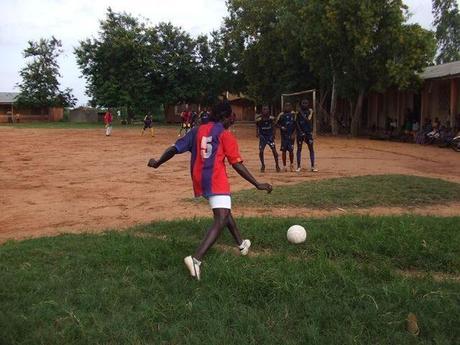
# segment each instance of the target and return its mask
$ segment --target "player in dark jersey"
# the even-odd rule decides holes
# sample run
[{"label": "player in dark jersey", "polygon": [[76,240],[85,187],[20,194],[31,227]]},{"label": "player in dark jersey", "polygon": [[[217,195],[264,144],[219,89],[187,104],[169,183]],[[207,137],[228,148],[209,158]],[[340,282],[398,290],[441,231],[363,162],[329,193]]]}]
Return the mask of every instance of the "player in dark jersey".
[{"label": "player in dark jersey", "polygon": [[270,115],[270,110],[268,105],[264,105],[260,114],[256,116],[256,127],[257,133],[256,135],[259,139],[259,156],[261,164],[261,172],[265,172],[264,151],[267,144],[272,151],[274,158],[276,166],[276,171],[280,172],[278,156],[276,149],[274,137],[275,133],[275,117]]},{"label": "player in dark jersey", "polygon": [[148,114],[144,117],[143,123],[144,121],[144,126],[142,131],[141,134],[143,136],[146,129],[150,129],[151,134],[152,138],[154,136],[153,127],[153,122],[152,115]]},{"label": "player in dark jersey", "polygon": [[209,107],[200,113],[199,118],[200,124],[207,124],[209,121],[211,110]]},{"label": "player in dark jersey", "polygon": [[319,172],[315,167],[315,156],[313,144],[313,111],[310,107],[309,101],[305,99],[301,101],[300,110],[297,114],[296,120],[297,132],[297,172],[301,172],[301,156],[303,141],[307,144],[309,151],[310,155],[311,169],[312,172]]},{"label": "player in dark jersey", "polygon": [[259,183],[251,174],[243,164],[236,139],[228,129],[233,124],[232,111],[230,104],[226,102],[222,102],[213,107],[209,123],[194,128],[187,134],[164,152],[159,160],[151,158],[147,166],[154,168],[158,168],[177,154],[191,151],[191,172],[195,197],[203,196],[208,200],[213,211],[214,221],[203,240],[193,255],[185,257],[184,262],[192,277],[200,280],[201,272],[201,260],[217,239],[224,227],[228,228],[239,248],[242,255],[247,255],[251,244],[249,240],[243,240],[232,216],[230,190],[225,163],[226,159],[241,176],[257,188],[268,192],[272,192],[272,185],[265,183]]},{"label": "player in dark jersey", "polygon": [[277,125],[280,129],[281,133],[281,143],[282,159],[283,163],[284,171],[287,171],[286,162],[286,152],[289,151],[290,166],[290,170],[294,172],[294,139],[296,127],[296,114],[292,110],[292,104],[288,102],[284,106],[284,111],[279,114],[277,121]]},{"label": "player in dark jersey", "polygon": [[196,111],[192,111],[191,114],[191,126],[192,128],[200,125],[199,116],[199,115]]}]

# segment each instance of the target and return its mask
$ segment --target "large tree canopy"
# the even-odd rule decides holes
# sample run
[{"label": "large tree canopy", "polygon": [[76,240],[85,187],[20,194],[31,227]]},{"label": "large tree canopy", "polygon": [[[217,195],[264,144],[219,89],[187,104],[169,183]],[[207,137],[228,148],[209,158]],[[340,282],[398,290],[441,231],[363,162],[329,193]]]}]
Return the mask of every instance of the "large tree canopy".
[{"label": "large tree canopy", "polygon": [[152,26],[126,13],[115,13],[109,7],[97,38],[84,40],[75,51],[78,63],[88,83],[87,92],[92,98],[94,104],[108,106],[127,106],[131,113],[148,110],[156,105],[184,101],[206,102],[225,91],[243,92],[260,102],[277,104],[281,93],[310,88],[320,88],[324,94],[332,94],[331,109],[332,128],[335,133],[334,104],[338,97],[348,100],[352,107],[352,133],[357,134],[363,98],[367,93],[393,87],[404,89],[414,87],[418,81],[417,73],[433,61],[435,44],[433,33],[407,22],[407,9],[402,0],[363,1],[359,0],[227,0],[228,13],[220,30],[194,38],[181,29],[167,22]]},{"label": "large tree canopy", "polygon": [[303,22],[308,23],[302,29],[304,56],[309,60],[313,70],[323,82],[333,86],[333,94],[349,100],[354,107],[351,129],[353,135],[357,134],[363,98],[369,91],[382,91],[390,86],[406,90],[418,81],[417,73],[432,61],[434,54],[434,40],[432,34],[419,26],[406,24],[406,8],[401,0],[390,0],[372,1],[350,0],[345,2],[340,0],[310,0],[302,10]]},{"label": "large tree canopy", "polygon": [[460,15],[458,5],[458,0],[433,0],[433,4],[434,24],[436,28],[436,36],[438,48],[438,54],[436,60],[438,64],[456,61],[460,60]]},{"label": "large tree canopy", "polygon": [[29,106],[73,106],[76,100],[72,93],[71,89],[60,90],[58,78],[61,77],[58,64],[57,59],[63,51],[61,41],[52,36],[50,39],[41,39],[37,42],[29,40],[28,45],[23,54],[26,59],[31,59],[20,72],[22,82],[18,84],[20,90],[20,94],[16,100],[18,104]]},{"label": "large tree canopy", "polygon": [[159,77],[156,73],[156,62],[152,57],[158,52],[158,44],[155,31],[139,21],[138,19],[124,13],[120,14],[113,12],[109,7],[106,19],[101,21],[99,37],[94,39],[90,39],[80,42],[80,46],[75,49],[78,64],[87,82],[87,93],[91,98],[91,102],[95,105],[110,107],[116,107],[127,106],[131,116],[135,111],[147,111],[156,101]]},{"label": "large tree canopy", "polygon": [[87,80],[87,93],[91,98],[94,105],[113,107],[127,106],[130,116],[154,109],[160,104],[168,104],[183,101],[193,101],[202,102],[210,98],[214,98],[226,88],[224,82],[232,83],[228,70],[228,54],[223,51],[229,46],[219,32],[213,33],[210,38],[206,36],[200,36],[195,39],[182,29],[169,23],[161,23],[151,26],[126,13],[115,13],[109,7],[105,20],[101,21],[101,29],[98,37],[80,42],[80,46],[75,49],[77,61],[84,76]]},{"label": "large tree canopy", "polygon": [[241,74],[245,77],[246,84],[244,88],[250,96],[260,101],[271,103],[277,103],[281,93],[308,88],[314,85],[315,81],[311,73],[307,60],[302,56],[300,29],[303,24],[298,15],[300,6],[298,1],[282,0],[230,0],[227,4],[229,13],[225,21],[228,34],[235,42],[239,42],[238,53],[239,60],[237,65]]}]

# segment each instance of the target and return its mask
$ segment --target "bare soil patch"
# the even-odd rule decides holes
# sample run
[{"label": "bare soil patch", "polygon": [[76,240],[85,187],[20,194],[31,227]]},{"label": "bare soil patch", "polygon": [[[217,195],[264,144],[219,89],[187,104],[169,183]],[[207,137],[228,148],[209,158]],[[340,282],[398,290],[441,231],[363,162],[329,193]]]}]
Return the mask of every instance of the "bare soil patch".
[{"label": "bare soil patch", "polygon": [[[19,239],[67,232],[98,231],[105,229],[123,229],[130,226],[155,220],[167,220],[200,216],[209,216],[210,212],[205,204],[192,204],[183,200],[193,195],[189,173],[189,155],[185,154],[177,157],[158,170],[149,169],[146,165],[149,158],[158,156],[177,139],[177,129],[168,127],[156,128],[154,138],[140,135],[140,130],[116,128],[112,137],[105,137],[103,129],[23,129],[0,127],[0,242],[10,239]],[[460,183],[460,154],[450,150],[409,144],[353,139],[318,137],[315,142],[320,173],[315,174],[305,171],[298,173],[276,173],[270,152],[266,151],[267,173],[259,174],[258,145],[253,126],[240,125],[233,129],[239,140],[241,152],[249,169],[260,179],[271,183],[275,186],[310,180],[376,174],[405,174],[440,178]],[[349,212],[381,215],[390,214],[410,213],[449,216],[460,214],[460,203],[422,208],[376,208],[360,210],[338,210],[329,211],[302,209],[248,209],[235,206],[234,213],[238,216],[323,216],[343,214]],[[252,187],[229,168],[229,174],[234,191]],[[306,151],[303,160],[307,161]]]}]

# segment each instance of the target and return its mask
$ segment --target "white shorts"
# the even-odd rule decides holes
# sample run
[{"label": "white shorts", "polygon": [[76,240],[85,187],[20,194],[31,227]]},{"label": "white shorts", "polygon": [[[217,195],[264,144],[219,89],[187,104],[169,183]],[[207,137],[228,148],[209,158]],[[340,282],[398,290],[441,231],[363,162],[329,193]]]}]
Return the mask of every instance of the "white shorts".
[{"label": "white shorts", "polygon": [[208,198],[211,209],[223,208],[224,209],[231,209],[231,197],[228,195],[216,195],[214,196],[210,196],[209,199]]}]

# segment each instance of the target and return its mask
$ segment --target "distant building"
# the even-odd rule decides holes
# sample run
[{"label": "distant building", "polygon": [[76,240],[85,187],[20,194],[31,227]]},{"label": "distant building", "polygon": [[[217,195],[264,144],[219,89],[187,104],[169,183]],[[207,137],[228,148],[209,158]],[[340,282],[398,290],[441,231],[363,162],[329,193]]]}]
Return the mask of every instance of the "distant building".
[{"label": "distant building", "polygon": [[459,90],[460,76],[460,61],[429,67],[420,75],[424,81],[420,97],[421,99],[421,119],[428,118],[433,119],[437,117],[444,125],[448,120],[454,126],[460,127],[460,94]]},{"label": "distant building", "polygon": [[9,92],[0,92],[0,123],[3,122],[3,123],[12,121],[17,122],[19,118],[19,122],[42,121],[58,121],[62,119],[64,109],[61,107],[17,107],[14,103],[19,93]]},{"label": "distant building", "polygon": [[241,94],[237,95],[231,94],[227,94],[227,98],[232,107],[232,109],[236,116],[236,121],[255,121],[255,107],[256,105],[254,101],[247,97]]},{"label": "distant building", "polygon": [[[362,115],[360,122],[360,132],[364,134],[374,131],[385,130],[391,120],[395,120],[400,130],[408,119],[414,122],[423,123],[424,120],[438,118],[441,124],[446,124],[448,120],[452,126],[460,127],[460,94],[459,90],[460,76],[460,61],[428,67],[420,75],[422,83],[420,90],[402,91],[392,87],[381,93],[373,92],[364,98]],[[350,125],[350,105],[348,101],[339,99],[337,106],[337,117],[343,125]]]}]

